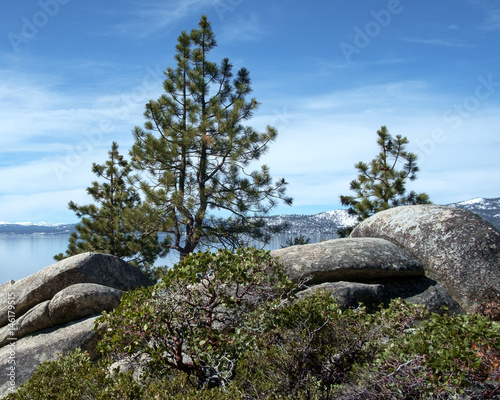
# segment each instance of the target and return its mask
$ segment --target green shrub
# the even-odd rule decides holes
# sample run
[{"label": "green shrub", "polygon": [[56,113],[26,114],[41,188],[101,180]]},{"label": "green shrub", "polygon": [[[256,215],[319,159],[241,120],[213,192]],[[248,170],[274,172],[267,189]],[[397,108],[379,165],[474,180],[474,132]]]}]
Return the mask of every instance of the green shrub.
[{"label": "green shrub", "polygon": [[28,381],[19,387],[16,392],[7,396],[7,400],[78,400],[82,399],[113,400],[118,398],[128,400],[141,399],[141,386],[132,378],[131,374],[117,374],[111,377],[104,363],[93,363],[86,354],[78,349],[61,357],[55,361],[47,361],[38,366]]},{"label": "green shrub", "polygon": [[155,375],[162,374],[174,369],[196,378],[193,383],[201,387],[225,385],[232,378],[239,355],[243,353],[248,345],[244,340],[238,340],[239,325],[247,313],[272,299],[286,297],[292,289],[292,284],[285,274],[281,265],[268,252],[254,249],[240,249],[235,252],[220,250],[216,253],[205,252],[189,255],[165,274],[161,282],[153,286],[125,294],[118,308],[110,313],[104,313],[100,321],[103,337],[99,347],[103,353],[120,356],[127,355],[137,358],[147,356],[147,370]]},{"label": "green shrub", "polygon": [[347,381],[353,366],[365,359],[373,356],[373,352],[371,327],[366,323],[367,317],[366,310],[361,307],[355,310],[342,310],[329,293],[318,292],[284,307],[277,307],[271,312],[264,312],[260,309],[253,313],[247,326],[254,344],[247,352],[238,365],[235,380],[242,390],[253,395],[252,399],[289,398],[325,399],[330,397],[333,388]]},{"label": "green shrub", "polygon": [[40,365],[26,383],[20,386],[16,392],[8,395],[5,400],[146,400],[196,400],[200,399],[213,400],[243,400],[242,394],[234,388],[230,388],[226,391],[219,389],[213,389],[199,390],[189,385],[185,386],[185,377],[173,374],[166,379],[134,379],[131,373],[109,372],[109,363],[104,362],[94,363],[83,353],[79,349],[61,357],[57,360],[45,362]]},{"label": "green shrub", "polygon": [[500,356],[500,332],[495,328],[487,317],[478,314],[455,316],[432,314],[429,319],[425,320],[414,334],[404,336],[391,351],[401,354],[404,361],[418,357],[423,366],[423,372],[431,390],[456,390],[460,393],[474,382],[482,382],[488,379],[499,380],[500,376],[498,365],[493,369],[491,363],[493,358]]},{"label": "green shrub", "polygon": [[[375,317],[385,321],[383,333],[389,335],[374,360],[363,365],[358,371],[357,386],[352,383],[348,388],[352,399],[477,399],[494,398],[489,395],[500,390],[500,329],[486,317],[478,314],[457,316],[430,314],[423,321],[419,318],[413,319],[409,310],[403,310],[407,305],[400,301],[393,301],[389,309],[380,311]],[[357,398],[352,393],[358,393]]]}]

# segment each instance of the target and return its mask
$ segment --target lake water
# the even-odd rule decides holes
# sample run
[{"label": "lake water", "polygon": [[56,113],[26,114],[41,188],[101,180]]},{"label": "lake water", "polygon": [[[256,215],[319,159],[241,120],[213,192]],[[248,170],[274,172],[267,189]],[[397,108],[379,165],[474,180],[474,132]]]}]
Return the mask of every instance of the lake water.
[{"label": "lake water", "polygon": [[[66,251],[70,234],[66,235],[22,235],[0,236],[0,285],[5,282],[11,279],[16,281],[34,273],[45,267],[55,263],[53,256]],[[276,235],[271,241],[269,245],[265,247],[268,250],[278,249],[294,236],[288,235]],[[157,265],[172,265],[179,260],[176,252],[174,252],[162,260],[157,261]],[[334,235],[308,235],[312,243],[332,239]]]}]

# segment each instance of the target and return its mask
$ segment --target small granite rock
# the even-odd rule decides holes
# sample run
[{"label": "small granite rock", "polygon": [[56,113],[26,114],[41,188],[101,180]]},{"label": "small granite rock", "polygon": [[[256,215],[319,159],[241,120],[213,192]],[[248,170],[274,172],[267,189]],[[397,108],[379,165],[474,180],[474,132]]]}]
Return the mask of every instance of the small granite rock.
[{"label": "small granite rock", "polygon": [[72,285],[57,293],[50,302],[48,308],[50,318],[55,325],[75,320],[91,315],[97,314],[103,311],[110,311],[119,305],[123,291],[121,290],[101,285],[86,283]]},{"label": "small granite rock", "polygon": [[313,286],[296,294],[299,299],[310,295],[318,291],[325,291],[330,293],[332,298],[335,298],[338,302],[339,306],[344,309],[358,307],[359,303],[363,303],[368,309],[374,309],[383,302],[383,286],[379,284],[367,284],[351,282],[339,282],[329,282]]}]

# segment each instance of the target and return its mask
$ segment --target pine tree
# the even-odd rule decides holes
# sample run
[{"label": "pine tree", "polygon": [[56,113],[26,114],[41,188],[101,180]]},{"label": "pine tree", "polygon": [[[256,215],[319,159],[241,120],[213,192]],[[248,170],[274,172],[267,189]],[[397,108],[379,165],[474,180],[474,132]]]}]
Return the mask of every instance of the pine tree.
[{"label": "pine tree", "polygon": [[[135,143],[131,151],[134,167],[143,172],[142,188],[147,198],[163,215],[164,222],[170,226],[169,232],[173,238],[171,248],[177,250],[182,258],[202,245],[216,244],[232,247],[245,246],[245,239],[267,240],[279,228],[267,228],[263,217],[281,200],[290,205],[293,200],[285,195],[287,182],[283,179],[273,183],[268,166],[262,166],[260,171],[247,172],[246,167],[266,152],[269,144],[277,138],[277,131],[269,126],[263,134],[242,123],[249,120],[258,107],[256,99],[246,99],[251,92],[249,71],[242,67],[233,78],[233,66],[226,57],[220,64],[208,61],[209,52],[217,46],[216,40],[207,17],[202,16],[198,29],[193,29],[191,33],[184,32],[179,36],[175,54],[176,68],[168,68],[165,73],[164,93],[157,101],[151,100],[146,106],[145,116],[147,120],[143,129],[136,127],[134,131]],[[224,216],[211,214],[212,210],[221,211]]]},{"label": "pine tree", "polygon": [[302,233],[298,236],[293,238],[291,237],[287,239],[286,238],[285,245],[281,245],[281,248],[283,248],[300,245],[305,245],[310,244],[310,238],[306,238]]},{"label": "pine tree", "polygon": [[[357,215],[359,222],[380,211],[403,205],[430,204],[429,197],[426,193],[417,194],[413,191],[406,193],[406,182],[415,180],[419,169],[416,162],[418,157],[414,154],[406,151],[406,146],[409,142],[407,138],[400,135],[393,138],[384,125],[377,132],[378,138],[377,143],[380,149],[379,155],[368,164],[360,162],[354,166],[359,172],[358,178],[350,182],[350,190],[355,192],[355,196],[340,196],[341,204],[349,207],[348,212],[353,215]],[[343,236],[347,232],[338,232]]]},{"label": "pine tree", "polygon": [[96,203],[80,206],[71,201],[68,206],[82,220],[70,237],[68,247],[65,254],[61,253],[53,258],[59,260],[88,251],[115,255],[148,272],[151,268],[156,258],[165,255],[168,242],[160,242],[156,233],[159,229],[157,225],[152,225],[153,218],[150,207],[146,204],[142,204],[138,193],[128,182],[132,167],[118,151],[118,144],[113,142],[109,155],[109,159],[104,165],[94,164],[92,170],[103,182],[94,181],[86,190]]}]

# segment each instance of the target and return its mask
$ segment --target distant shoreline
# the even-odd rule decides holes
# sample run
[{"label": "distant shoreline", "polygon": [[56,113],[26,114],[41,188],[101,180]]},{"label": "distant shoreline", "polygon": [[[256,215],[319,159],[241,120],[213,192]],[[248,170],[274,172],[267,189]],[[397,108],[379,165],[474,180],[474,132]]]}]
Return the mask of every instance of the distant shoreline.
[{"label": "distant shoreline", "polygon": [[49,225],[38,225],[34,224],[30,225],[18,224],[0,224],[0,236],[32,235],[35,236],[58,235],[63,235],[70,234],[75,231],[76,224]]},{"label": "distant shoreline", "polygon": [[14,232],[0,232],[0,237],[37,237],[58,236],[69,235],[73,232],[72,231],[69,231],[65,232],[36,232],[32,233]]}]

